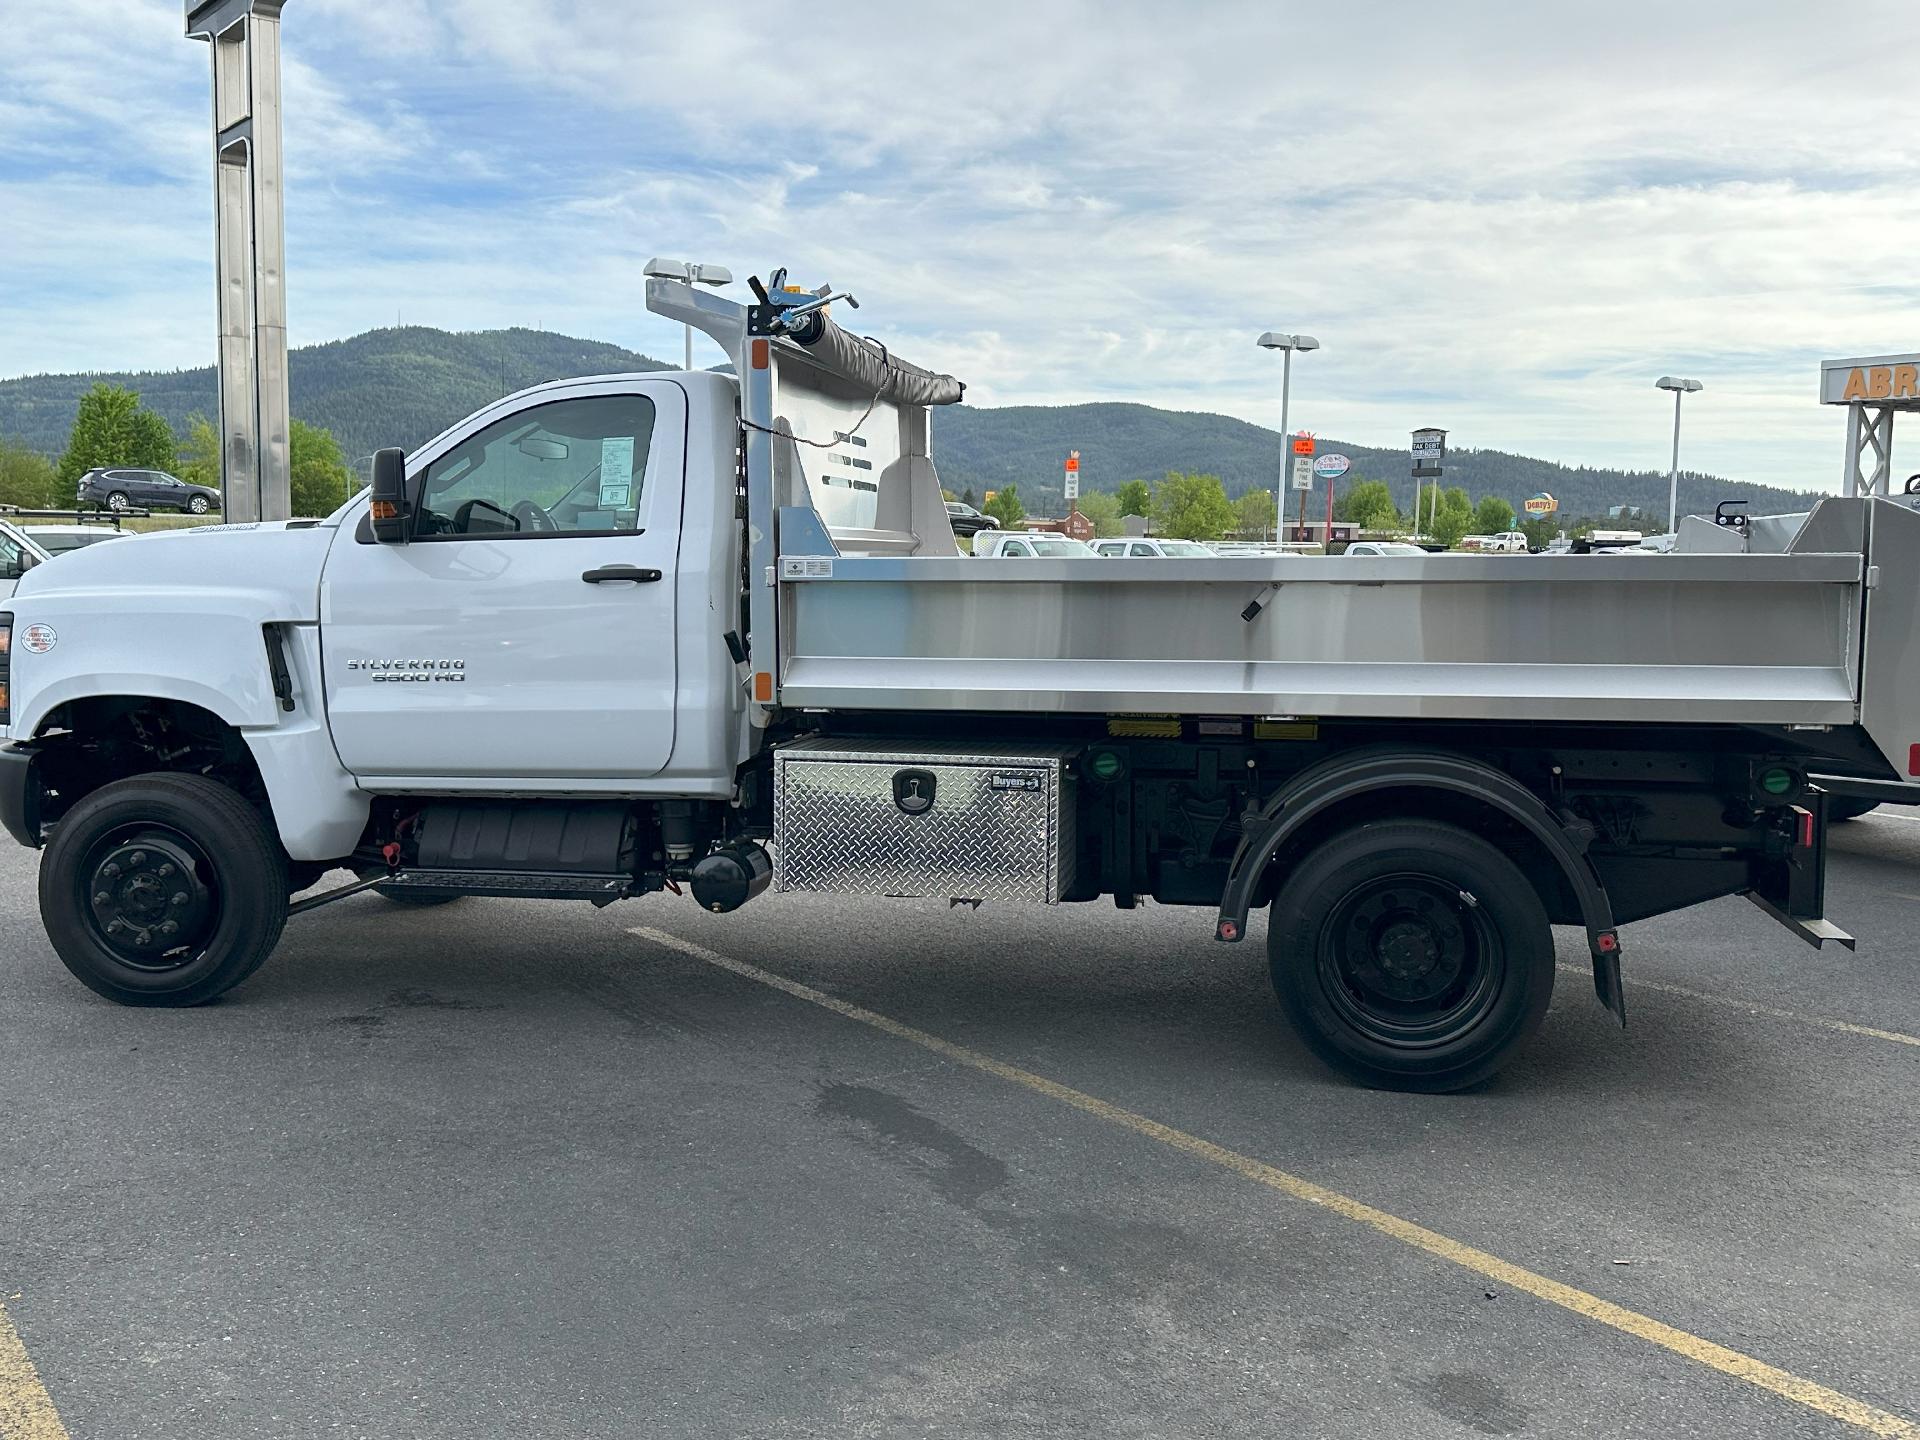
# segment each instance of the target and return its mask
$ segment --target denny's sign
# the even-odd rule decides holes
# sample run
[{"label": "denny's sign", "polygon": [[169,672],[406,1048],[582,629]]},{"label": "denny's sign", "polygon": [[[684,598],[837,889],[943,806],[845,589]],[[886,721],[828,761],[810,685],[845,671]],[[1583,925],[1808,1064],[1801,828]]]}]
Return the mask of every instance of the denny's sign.
[{"label": "denny's sign", "polygon": [[1828,361],[1823,363],[1821,373],[1821,402],[1829,404],[1895,405],[1899,408],[1920,409],[1920,354]]}]

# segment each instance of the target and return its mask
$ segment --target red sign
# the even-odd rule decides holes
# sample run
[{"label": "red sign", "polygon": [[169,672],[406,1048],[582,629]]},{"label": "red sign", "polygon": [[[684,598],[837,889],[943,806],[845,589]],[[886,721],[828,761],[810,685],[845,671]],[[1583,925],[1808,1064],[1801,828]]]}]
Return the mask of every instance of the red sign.
[{"label": "red sign", "polygon": [[1291,446],[1293,454],[1304,456],[1312,456],[1315,452],[1315,441],[1311,436],[1303,435],[1297,435],[1293,438]]},{"label": "red sign", "polygon": [[1079,451],[1072,451],[1065,461],[1065,470],[1070,473],[1080,471]]}]

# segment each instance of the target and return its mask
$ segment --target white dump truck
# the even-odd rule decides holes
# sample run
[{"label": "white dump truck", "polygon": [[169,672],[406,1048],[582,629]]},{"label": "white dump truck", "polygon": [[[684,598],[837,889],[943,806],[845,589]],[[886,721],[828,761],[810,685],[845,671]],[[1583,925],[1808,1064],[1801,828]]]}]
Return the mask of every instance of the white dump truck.
[{"label": "white dump truck", "polygon": [[[88,549],[28,572],[0,616],[7,743],[0,750],[0,822],[24,846],[43,847],[39,904],[55,951],[81,982],[127,1005],[197,1005],[241,983],[268,958],[289,918],[366,887],[414,904],[474,895],[735,908],[767,890],[1000,901],[1204,906],[1219,942],[1238,943],[1263,908],[1273,981],[1288,1017],[1324,1060],[1370,1085],[1455,1089],[1488,1076],[1541,1022],[1555,977],[1552,925],[1583,934],[1600,999],[1622,1016],[1619,924],[1724,896],[1745,894],[1803,940],[1851,942],[1823,914],[1824,799],[1807,775],[1834,762],[1894,779],[1920,754],[1920,515],[1882,500],[1824,501],[1779,552],[1630,557],[970,558],[958,553],[933,461],[932,418],[963,386],[840,329],[822,296],[787,289],[777,274],[747,306],[666,278],[648,283],[649,307],[720,342],[735,373],[654,373],[556,381],[499,400],[409,454],[381,452],[371,488],[322,521],[218,526]],[[290,904],[341,867],[360,878]]]}]

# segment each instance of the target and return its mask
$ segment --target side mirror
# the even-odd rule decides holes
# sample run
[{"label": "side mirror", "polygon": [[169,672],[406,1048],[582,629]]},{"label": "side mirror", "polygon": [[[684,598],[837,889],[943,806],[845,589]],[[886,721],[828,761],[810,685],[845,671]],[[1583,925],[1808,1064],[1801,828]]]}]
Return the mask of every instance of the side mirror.
[{"label": "side mirror", "polygon": [[371,531],[376,542],[386,544],[406,544],[412,527],[413,508],[408,491],[404,452],[398,448],[385,448],[375,452],[373,459],[369,518]]}]

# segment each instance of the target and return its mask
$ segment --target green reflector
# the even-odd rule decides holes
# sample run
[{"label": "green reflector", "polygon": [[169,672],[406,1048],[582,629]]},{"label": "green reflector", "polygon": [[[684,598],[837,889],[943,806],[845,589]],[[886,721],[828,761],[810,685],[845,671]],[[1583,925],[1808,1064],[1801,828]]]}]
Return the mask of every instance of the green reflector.
[{"label": "green reflector", "polygon": [[1794,785],[1794,776],[1791,771],[1782,767],[1773,767],[1761,773],[1760,786],[1768,794],[1777,796],[1786,794]]},{"label": "green reflector", "polygon": [[1116,752],[1108,751],[1094,753],[1090,762],[1091,773],[1097,778],[1103,780],[1111,780],[1121,773],[1123,766],[1122,758]]}]

